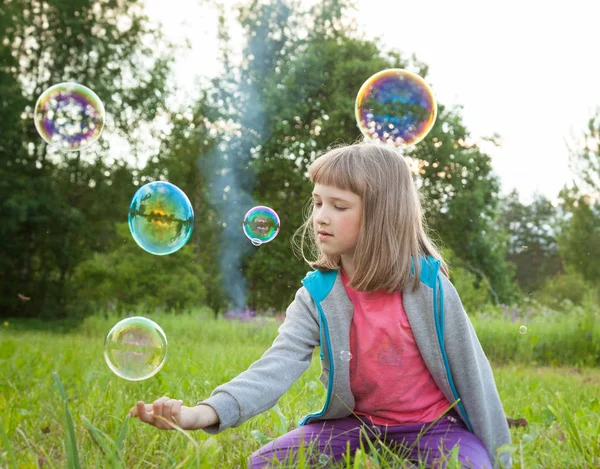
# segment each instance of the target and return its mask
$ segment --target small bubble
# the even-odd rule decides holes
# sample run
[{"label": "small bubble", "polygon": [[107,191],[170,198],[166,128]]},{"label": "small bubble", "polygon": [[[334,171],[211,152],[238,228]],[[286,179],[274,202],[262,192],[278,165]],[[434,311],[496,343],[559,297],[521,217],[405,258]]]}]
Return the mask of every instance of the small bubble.
[{"label": "small bubble", "polygon": [[351,352],[347,351],[341,351],[340,354],[340,359],[343,361],[349,361],[352,359],[352,355]]},{"label": "small bubble", "polygon": [[527,331],[527,327],[522,325],[521,327],[520,325],[519,331],[521,334],[525,334]]},{"label": "small bubble", "polygon": [[[272,241],[277,235],[280,228],[280,219],[276,212],[271,208],[264,206],[256,206],[249,210],[244,217],[242,224],[243,232],[251,241],[255,246]],[[256,244],[257,240],[260,244]]]},{"label": "small bubble", "polygon": [[319,463],[323,465],[326,465],[329,461],[329,456],[325,455],[326,454],[321,454],[319,458]]}]

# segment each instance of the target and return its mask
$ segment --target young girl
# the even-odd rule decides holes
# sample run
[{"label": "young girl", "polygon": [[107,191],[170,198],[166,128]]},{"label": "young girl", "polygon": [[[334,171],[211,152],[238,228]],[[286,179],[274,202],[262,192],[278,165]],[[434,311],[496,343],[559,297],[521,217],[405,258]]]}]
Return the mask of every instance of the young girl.
[{"label": "young girl", "polygon": [[315,270],[306,275],[271,347],[248,370],[215,389],[209,398],[192,407],[183,406],[181,401],[163,397],[151,404],[137,403],[129,414],[161,429],[172,428],[171,422],[184,429],[200,429],[213,434],[238,425],[273,406],[310,365],[313,349],[319,345],[322,373],[320,378],[327,390],[324,408],[303,418],[298,428],[270,442],[252,454],[247,464],[253,469],[269,467],[270,460],[289,461],[302,444],[316,448],[324,461],[338,461],[361,446],[361,438],[378,439],[393,448],[410,448],[406,458],[433,466],[457,444],[459,460],[466,467],[480,468],[511,467],[510,453],[495,454],[498,447],[511,441],[509,430],[490,366],[453,285],[449,281],[447,267],[425,231],[420,202],[408,164],[395,149],[371,143],[336,148],[317,159],[309,168],[309,177],[314,186],[312,215],[298,231],[302,253],[307,239],[316,247],[317,259],[309,263]]}]

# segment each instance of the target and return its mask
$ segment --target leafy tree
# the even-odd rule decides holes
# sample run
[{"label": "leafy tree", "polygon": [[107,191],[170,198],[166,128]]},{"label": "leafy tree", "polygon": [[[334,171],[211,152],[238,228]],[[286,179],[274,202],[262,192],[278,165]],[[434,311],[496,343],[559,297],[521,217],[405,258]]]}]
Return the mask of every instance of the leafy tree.
[{"label": "leafy tree", "polygon": [[[38,1],[6,0],[0,13],[0,100],[3,135],[0,152],[0,213],[7,221],[0,230],[3,240],[0,250],[1,315],[64,315],[71,292],[70,278],[76,265],[97,249],[105,249],[114,232],[114,221],[123,221],[132,191],[132,174],[125,163],[113,165],[109,151],[109,138],[104,138],[92,149],[63,155],[46,145],[37,135],[32,122],[34,106],[38,96],[51,85],[66,81],[79,82],[93,89],[103,101],[108,112],[106,134],[120,134],[133,143],[130,157],[135,157],[141,149],[136,144],[136,129],[164,106],[162,94],[170,60],[167,53],[159,54],[150,45],[160,34],[150,28],[138,0],[80,0],[69,2],[58,0]],[[114,209],[123,206],[123,212]]]},{"label": "leafy tree", "polygon": [[570,217],[565,224],[558,238],[559,251],[565,263],[571,266],[578,272],[582,274],[585,280],[595,284],[600,283],[600,266],[597,260],[600,255],[600,202],[588,196],[581,196],[576,199],[567,199],[566,204],[570,212]]},{"label": "leafy tree", "polygon": [[[241,10],[241,21],[249,38],[238,80],[248,88],[241,90],[240,134],[250,136],[251,173],[245,167],[248,158],[233,159],[238,166],[246,188],[255,182],[252,194],[257,202],[275,208],[282,220],[281,233],[268,245],[254,250],[244,261],[244,270],[250,285],[250,304],[256,307],[282,307],[288,303],[306,269],[304,262],[290,259],[289,240],[296,227],[301,224],[303,211],[310,189],[305,177],[306,168],[322,151],[335,142],[352,142],[360,138],[354,115],[354,101],[361,84],[375,72],[390,67],[409,68],[426,77],[427,67],[415,59],[403,59],[398,52],[380,50],[377,41],[364,40],[344,15],[350,4],[333,0],[318,4],[309,14],[282,2],[255,2]],[[476,276],[478,282],[485,281],[502,301],[510,301],[514,291],[510,265],[506,264],[501,234],[493,230],[498,188],[497,178],[492,174],[490,158],[475,145],[468,144],[469,136],[457,110],[447,110],[440,105],[440,115],[431,133],[409,156],[420,162],[419,183],[426,197],[430,223],[444,241]]]},{"label": "leafy tree", "polygon": [[520,202],[517,191],[513,190],[507,197],[501,200],[500,209],[499,226],[509,234],[507,246],[507,259],[516,266],[516,278],[523,292],[530,294],[541,287],[548,279],[562,273],[562,260],[560,256],[556,239],[561,223],[557,210],[548,199],[543,196],[537,195],[530,205],[525,205]]},{"label": "leafy tree", "polygon": [[570,154],[571,167],[574,172],[576,183],[572,188],[565,188],[561,191],[562,207],[567,216],[561,235],[558,240],[560,253],[566,264],[579,273],[588,281],[597,284],[600,279],[600,268],[597,261],[600,245],[600,113],[589,120],[587,128],[583,131],[583,139],[584,145],[578,148],[571,149]]},{"label": "leafy tree", "polygon": [[211,84],[204,84],[200,100],[180,112],[171,112],[169,118],[170,126],[168,135],[161,144],[158,153],[152,156],[141,173],[141,182],[145,183],[150,180],[167,179],[185,192],[192,204],[194,212],[194,230],[188,244],[193,247],[194,261],[199,263],[205,273],[204,282],[206,289],[206,301],[209,307],[216,312],[223,310],[227,301],[223,289],[223,275],[219,267],[219,258],[222,227],[217,218],[211,196],[213,190],[211,184],[217,176],[218,169],[204,163],[215,154],[222,132],[217,130],[220,115],[214,102],[217,91]]},{"label": "leafy tree", "polygon": [[583,133],[582,140],[584,143],[581,147],[571,148],[570,153],[570,165],[576,176],[582,184],[584,190],[599,193],[600,189],[600,112],[589,120],[587,127]]}]

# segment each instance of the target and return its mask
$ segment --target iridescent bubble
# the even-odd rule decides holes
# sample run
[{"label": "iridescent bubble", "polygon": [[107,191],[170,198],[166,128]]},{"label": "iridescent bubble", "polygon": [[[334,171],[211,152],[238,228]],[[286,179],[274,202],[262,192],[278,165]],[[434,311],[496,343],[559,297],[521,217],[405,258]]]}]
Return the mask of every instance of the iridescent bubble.
[{"label": "iridescent bubble", "polygon": [[280,219],[276,212],[271,208],[264,206],[256,206],[249,210],[245,215],[242,223],[242,227],[245,235],[250,239],[253,245],[258,246],[274,239],[279,232],[280,226]]},{"label": "iridescent bubble", "polygon": [[166,361],[167,351],[167,337],[159,325],[149,319],[139,316],[124,319],[117,323],[109,332],[105,339],[104,348],[104,357],[108,366],[117,376],[130,381],[138,381],[150,378],[160,371]]},{"label": "iridescent bubble", "polygon": [[358,126],[366,140],[383,142],[398,147],[416,144],[428,134],[436,120],[437,112],[437,105],[430,87],[419,75],[402,69],[386,69],[373,75],[363,84],[358,93],[355,105],[355,114]]},{"label": "iridescent bubble", "polygon": [[523,325],[521,327],[520,325],[519,331],[522,335],[523,334],[527,333],[527,327]]},{"label": "iridescent bubble", "polygon": [[329,460],[329,456],[325,454],[321,454],[319,457],[319,463],[324,466],[328,464]]},{"label": "iridescent bubble", "polygon": [[193,231],[194,217],[193,208],[186,194],[173,184],[161,181],[156,181],[147,184],[138,189],[131,202],[128,216],[130,232],[138,245],[151,254],[160,255],[166,255],[175,252],[184,246],[189,239]]},{"label": "iridescent bubble", "polygon": [[350,351],[345,351],[345,350],[340,352],[340,359],[347,362],[351,360],[352,359],[352,355]]},{"label": "iridescent bubble", "polygon": [[91,89],[76,83],[60,83],[49,88],[41,94],[36,104],[34,112],[34,124],[39,134],[47,143],[54,146],[63,151],[77,151],[90,146],[98,140],[103,129],[105,120],[105,113],[104,106],[100,99]]}]

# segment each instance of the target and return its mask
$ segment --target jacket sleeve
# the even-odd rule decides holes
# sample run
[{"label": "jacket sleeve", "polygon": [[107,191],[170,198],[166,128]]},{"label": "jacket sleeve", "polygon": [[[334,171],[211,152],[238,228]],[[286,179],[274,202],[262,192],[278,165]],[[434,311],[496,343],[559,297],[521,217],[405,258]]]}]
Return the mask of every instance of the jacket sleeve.
[{"label": "jacket sleeve", "polygon": [[510,452],[502,452],[496,459],[496,449],[500,446],[511,443],[511,436],[504,411],[495,382],[490,364],[483,350],[472,325],[463,307],[462,303],[456,290],[452,284],[444,275],[440,275],[443,289],[443,300],[445,315],[445,327],[444,334],[445,348],[454,384],[474,432],[480,439],[487,449],[494,467],[498,468],[502,467],[510,468],[512,464]]},{"label": "jacket sleeve", "polygon": [[279,328],[277,337],[269,349],[245,371],[230,381],[215,388],[208,399],[198,402],[197,405],[205,404],[214,408],[220,419],[219,423],[202,429],[207,433],[216,434],[230,427],[237,427],[252,417],[261,413],[275,405],[279,399],[308,368],[311,362],[314,348],[319,345],[319,324],[312,312],[315,308],[314,302],[306,289],[302,287],[297,292],[294,300],[287,309],[285,320]]}]

